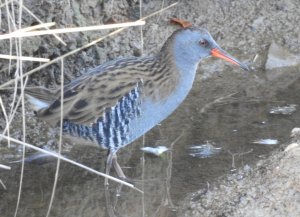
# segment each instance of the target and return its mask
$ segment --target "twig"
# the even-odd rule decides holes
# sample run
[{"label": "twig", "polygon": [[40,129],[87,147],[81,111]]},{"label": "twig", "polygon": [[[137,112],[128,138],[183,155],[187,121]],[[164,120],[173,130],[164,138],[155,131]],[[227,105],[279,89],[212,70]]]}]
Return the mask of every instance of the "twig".
[{"label": "twig", "polygon": [[155,12],[149,15],[144,17],[145,18],[139,19],[141,20],[145,20],[158,14],[168,9],[177,5],[179,3],[177,2],[174,3],[170,5]]},{"label": "twig", "polygon": [[253,149],[250,149],[249,151],[241,153],[232,153],[229,149],[228,152],[232,157],[232,168],[235,169],[236,168],[235,161],[235,156],[242,156],[250,153],[253,152]]},{"label": "twig", "polygon": [[234,93],[232,93],[225,96],[220,97],[211,102],[208,103],[203,106],[200,112],[201,114],[206,112],[207,108],[208,109],[215,104],[221,103],[222,102],[226,99],[230,98],[236,94],[238,93],[236,92]]},{"label": "twig", "polygon": [[179,136],[172,142],[170,146],[171,148],[172,149],[175,144],[180,140],[183,135],[184,135],[185,131],[183,130]]},{"label": "twig", "polygon": [[[160,21],[161,16],[160,14],[157,18],[156,23],[159,23]],[[162,9],[164,7],[165,1],[166,0],[162,0],[161,7]]]}]

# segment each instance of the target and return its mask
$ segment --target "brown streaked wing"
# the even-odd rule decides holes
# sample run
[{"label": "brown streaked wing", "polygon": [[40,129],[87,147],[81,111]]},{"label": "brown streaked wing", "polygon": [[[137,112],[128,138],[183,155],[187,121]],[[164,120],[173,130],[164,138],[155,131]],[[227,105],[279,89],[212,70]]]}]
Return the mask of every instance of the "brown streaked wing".
[{"label": "brown streaked wing", "polygon": [[[115,106],[120,99],[129,92],[143,79],[137,68],[135,72],[128,73],[125,66],[120,68],[109,69],[109,72],[104,70],[103,72],[99,73],[87,74],[82,76],[65,86],[64,93],[64,118],[76,123],[87,125],[95,122],[98,118],[102,116],[105,109]],[[46,109],[38,112],[38,116],[44,119],[46,119],[52,122],[58,122],[60,119],[60,95],[57,93],[56,100]]]}]

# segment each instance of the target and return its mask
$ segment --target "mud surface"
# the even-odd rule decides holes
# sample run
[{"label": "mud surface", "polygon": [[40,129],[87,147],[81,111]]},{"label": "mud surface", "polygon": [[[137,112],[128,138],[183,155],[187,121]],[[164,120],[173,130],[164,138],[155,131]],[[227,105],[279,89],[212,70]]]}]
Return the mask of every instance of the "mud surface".
[{"label": "mud surface", "polygon": [[[243,216],[247,217],[254,216],[297,216],[300,212],[299,200],[300,198],[299,190],[300,172],[299,174],[300,153],[299,138],[295,142],[290,144],[284,150],[276,151],[268,159],[259,161],[254,168],[245,167],[237,173],[219,181],[217,185],[211,186],[208,185],[206,189],[202,189],[188,197],[183,204],[179,216]],[[296,130],[299,132],[299,128]]]},{"label": "mud surface", "polygon": [[[270,114],[270,110],[279,106],[299,105],[300,100],[299,89],[300,75],[299,69],[300,39],[300,4],[299,0],[257,1],[238,0],[234,1],[205,0],[199,1],[180,1],[178,5],[152,18],[146,20],[147,24],[142,27],[143,37],[143,47],[139,27],[130,28],[76,54],[64,59],[65,83],[85,72],[90,68],[118,57],[149,55],[156,53],[168,36],[179,27],[170,24],[169,19],[174,16],[190,21],[195,25],[207,28],[222,48],[251,66],[252,71],[247,73],[220,60],[210,59],[201,62],[193,89],[187,99],[173,115],[145,136],[145,146],[169,145],[182,133],[180,140],[174,144],[172,150],[159,158],[143,154],[140,150],[142,146],[142,138],[119,152],[119,161],[127,175],[133,179],[136,186],[145,191],[144,196],[125,187],[119,192],[119,186],[112,182],[108,190],[103,187],[103,179],[66,163],[62,163],[51,216],[231,216],[299,216],[299,147],[283,153],[284,146],[253,144],[252,142],[259,139],[277,139],[281,143],[290,143],[290,133],[293,128],[299,127],[300,115],[299,108],[290,114]],[[139,2],[134,0],[117,0],[113,1],[89,0],[55,1],[51,0],[37,1],[25,0],[23,4],[44,22],[56,22],[57,27],[86,26],[114,22],[122,22],[136,20],[140,17]],[[22,197],[18,216],[45,216],[51,195],[56,166],[55,161],[41,165],[31,164],[25,166]],[[46,36],[23,40],[22,48],[24,56],[35,56],[53,59],[104,35],[110,31],[92,32],[60,35],[67,45],[63,45],[51,36]],[[10,171],[0,170],[0,177],[7,189],[0,189],[0,216],[12,216],[16,205],[21,166],[17,163],[13,164],[8,163],[20,159],[22,148],[14,143],[9,150],[5,141],[1,141],[0,163],[12,166]],[[58,138],[57,131],[34,117],[28,105],[26,105],[27,142],[47,149],[56,150]],[[76,146],[72,143],[65,143],[63,155],[103,172],[106,153],[95,147]],[[30,76],[28,86],[38,86],[55,87],[60,84],[60,61]],[[196,158],[189,155],[188,147],[208,143],[221,148],[220,152],[207,158]],[[145,1],[142,5],[142,16],[147,15],[176,1]],[[8,72],[8,61],[1,60],[0,85],[14,77],[14,64]],[[11,127],[11,136],[18,139],[22,138],[21,110],[19,109]],[[10,91],[0,92],[6,108],[13,100]],[[36,21],[24,11],[23,16],[24,26],[36,25]],[[23,71],[29,71],[40,64],[24,62]],[[9,52],[9,43],[1,41],[1,50]],[[5,128],[4,116],[0,116],[0,131]],[[3,32],[8,32],[7,23],[3,22],[1,27]],[[8,17],[1,9],[2,21]]]}]

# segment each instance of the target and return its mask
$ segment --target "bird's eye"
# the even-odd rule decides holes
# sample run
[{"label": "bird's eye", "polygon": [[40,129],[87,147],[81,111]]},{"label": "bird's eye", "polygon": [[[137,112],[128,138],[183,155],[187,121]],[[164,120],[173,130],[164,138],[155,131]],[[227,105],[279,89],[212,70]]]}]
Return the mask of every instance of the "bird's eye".
[{"label": "bird's eye", "polygon": [[199,42],[200,45],[204,47],[208,45],[208,44],[207,40],[203,39],[202,38]]}]

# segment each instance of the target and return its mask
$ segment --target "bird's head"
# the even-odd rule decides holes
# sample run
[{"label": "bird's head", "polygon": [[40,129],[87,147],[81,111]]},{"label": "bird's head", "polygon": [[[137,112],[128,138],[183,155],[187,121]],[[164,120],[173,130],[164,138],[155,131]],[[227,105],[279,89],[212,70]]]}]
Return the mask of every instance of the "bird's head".
[{"label": "bird's head", "polygon": [[170,37],[172,41],[173,46],[172,46],[176,57],[185,59],[187,61],[198,64],[201,59],[212,56],[223,59],[235,65],[239,66],[243,69],[248,71],[249,70],[248,66],[240,62],[240,61],[233,57],[222,49],[220,47],[212,37],[208,31],[204,29],[200,28],[186,28],[177,31]]}]

